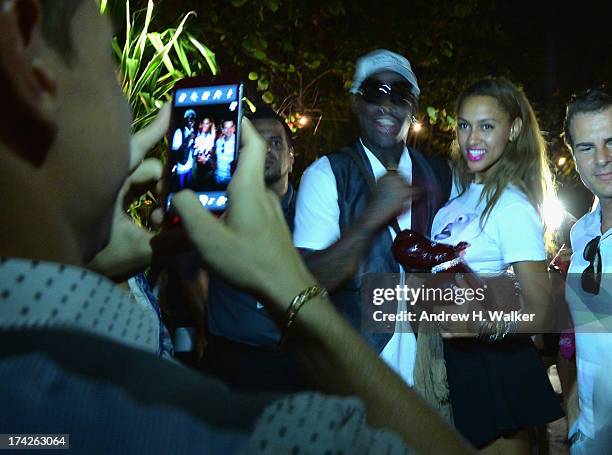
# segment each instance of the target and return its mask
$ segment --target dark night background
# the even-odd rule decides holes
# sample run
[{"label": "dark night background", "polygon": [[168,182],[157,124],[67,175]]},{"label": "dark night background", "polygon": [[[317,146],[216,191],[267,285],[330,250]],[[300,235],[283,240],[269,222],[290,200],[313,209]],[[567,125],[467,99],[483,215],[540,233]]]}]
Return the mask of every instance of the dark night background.
[{"label": "dark night background", "polygon": [[[425,128],[409,141],[431,153],[446,154],[452,137],[452,121],[454,100],[465,85],[485,75],[504,75],[522,87],[535,108],[549,144],[550,155],[560,188],[560,198],[574,215],[581,216],[592,201],[576,177],[569,153],[559,140],[565,103],[572,94],[594,85],[609,84],[612,75],[610,2],[542,2],[465,0],[460,2],[421,0],[408,1],[240,0],[223,1],[195,0],[173,1],[156,1],[157,13],[154,21],[161,25],[174,25],[184,13],[193,9],[198,16],[188,22],[188,29],[214,52],[221,70],[255,78],[246,93],[255,104],[263,104],[262,99],[288,118],[296,114],[307,115],[311,122],[295,132],[296,157],[294,180],[298,181],[302,170],[318,156],[353,140],[358,131],[350,113],[348,89],[356,58],[373,49],[384,47],[403,54],[410,60],[422,90],[419,116]],[[120,31],[123,22],[121,1],[112,9]],[[132,10],[146,6],[146,1],[132,1]]]}]

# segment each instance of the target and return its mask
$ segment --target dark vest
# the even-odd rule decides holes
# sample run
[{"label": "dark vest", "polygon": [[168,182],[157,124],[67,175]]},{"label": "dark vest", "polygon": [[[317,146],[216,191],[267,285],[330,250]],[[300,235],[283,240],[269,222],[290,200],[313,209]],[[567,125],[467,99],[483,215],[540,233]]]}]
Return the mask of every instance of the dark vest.
[{"label": "dark vest", "polygon": [[[389,231],[386,227],[379,232],[360,264],[355,277],[330,296],[339,311],[367,341],[371,345],[380,353],[393,335],[394,324],[387,325],[388,333],[376,333],[362,330],[362,303],[360,297],[363,275],[371,273],[400,273],[400,266],[392,256],[392,239]],[[425,156],[417,150],[409,150],[412,163],[412,184],[425,190],[424,195],[419,199],[412,202],[411,228],[429,237],[433,219],[436,213],[448,200],[451,186],[451,174],[447,163],[442,160]],[[364,211],[370,196],[369,186],[353,157],[345,151],[341,150],[327,155],[336,181],[338,194],[340,234],[344,234]],[[367,171],[374,178],[372,169],[359,140],[354,146]]]}]

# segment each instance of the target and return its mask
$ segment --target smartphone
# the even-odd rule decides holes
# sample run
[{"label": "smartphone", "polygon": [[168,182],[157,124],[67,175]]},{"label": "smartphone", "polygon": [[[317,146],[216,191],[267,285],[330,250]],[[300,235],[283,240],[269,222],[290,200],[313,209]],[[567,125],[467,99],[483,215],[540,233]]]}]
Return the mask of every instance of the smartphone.
[{"label": "smartphone", "polygon": [[185,78],[176,83],[173,96],[171,121],[168,133],[168,155],[166,177],[166,210],[170,210],[173,195],[180,190],[187,189],[194,191],[205,208],[214,212],[221,212],[225,209],[227,201],[226,191],[236,168],[239,152],[240,126],[242,115],[243,84],[228,76]]}]

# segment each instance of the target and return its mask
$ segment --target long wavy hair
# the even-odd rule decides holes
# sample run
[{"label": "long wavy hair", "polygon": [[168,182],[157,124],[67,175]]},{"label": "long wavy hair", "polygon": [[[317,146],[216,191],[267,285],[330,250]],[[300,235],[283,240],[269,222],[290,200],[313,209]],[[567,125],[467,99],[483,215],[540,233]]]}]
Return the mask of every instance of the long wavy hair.
[{"label": "long wavy hair", "polygon": [[[498,163],[483,179],[484,188],[480,199],[486,201],[486,206],[480,221],[482,228],[493,208],[509,184],[513,184],[525,194],[530,202],[538,211],[544,223],[543,212],[544,201],[550,197],[554,197],[554,185],[546,150],[546,144],[542,136],[535,113],[524,93],[511,82],[504,78],[488,78],[480,80],[469,87],[459,96],[456,107],[458,113],[466,99],[473,96],[488,96],[494,98],[502,109],[507,113],[511,122],[516,118],[522,119],[522,128],[514,140],[508,142]],[[474,181],[475,175],[469,172],[467,164],[460,151],[458,141],[454,139],[451,152],[456,172],[455,177],[460,193],[465,192],[470,184]],[[547,230],[546,243],[550,248],[552,240],[552,233]]]}]

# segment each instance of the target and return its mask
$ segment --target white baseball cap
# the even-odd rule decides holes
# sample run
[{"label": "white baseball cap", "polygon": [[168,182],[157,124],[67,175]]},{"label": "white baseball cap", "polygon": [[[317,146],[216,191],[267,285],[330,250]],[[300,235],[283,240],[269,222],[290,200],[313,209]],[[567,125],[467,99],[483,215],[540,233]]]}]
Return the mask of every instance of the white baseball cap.
[{"label": "white baseball cap", "polygon": [[392,71],[402,76],[412,87],[412,92],[417,98],[420,93],[416,77],[411,68],[410,62],[404,57],[391,51],[384,49],[377,49],[359,58],[357,62],[350,93],[357,94],[364,80],[374,74],[384,71]]}]

